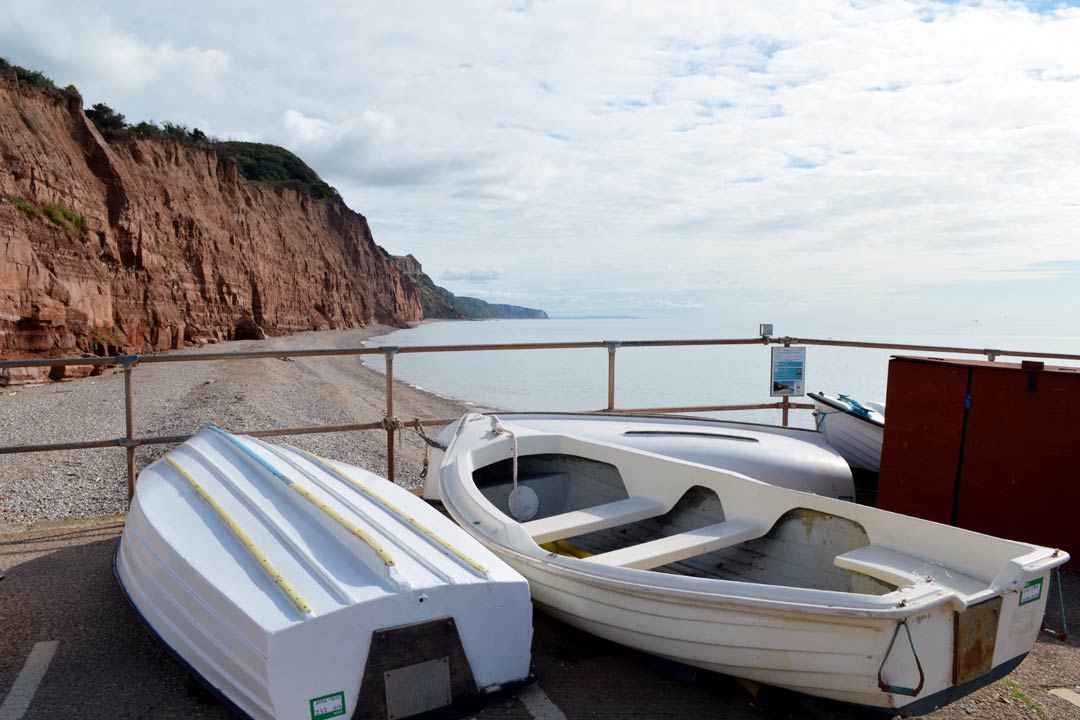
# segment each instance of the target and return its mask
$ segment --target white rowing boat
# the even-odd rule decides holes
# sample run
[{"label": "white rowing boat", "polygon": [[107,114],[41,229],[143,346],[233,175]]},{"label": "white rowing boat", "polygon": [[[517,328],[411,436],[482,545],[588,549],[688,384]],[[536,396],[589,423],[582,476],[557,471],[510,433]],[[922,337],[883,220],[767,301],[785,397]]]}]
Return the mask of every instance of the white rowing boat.
[{"label": "white rowing boat", "polygon": [[[634,416],[603,413],[513,413],[499,415],[519,427],[540,432],[557,433],[644,450],[652,453],[731,470],[774,485],[853,501],[855,493],[851,470],[844,458],[826,442],[820,433],[803,429],[701,418],[679,417]],[[425,485],[425,498],[439,500],[434,484]]]},{"label": "white rowing boat", "polygon": [[617,444],[519,424],[515,419],[469,414],[444,431],[434,481],[447,511],[460,525],[529,580],[534,603],[573,626],[657,656],[778,687],[893,713],[920,714],[963,695],[1016,668],[1036,640],[1046,603],[1050,570],[1068,561],[1066,552],[1010,541],[759,482],[741,474]]},{"label": "white rowing boat", "polygon": [[860,403],[845,395],[834,397],[819,393],[808,393],[815,406],[816,428],[824,434],[828,444],[839,452],[853,468],[879,472],[885,421],[885,404],[872,402]]},{"label": "white rowing boat", "polygon": [[470,701],[528,679],[532,625],[527,583],[516,572],[416,496],[366,471],[285,447],[204,427],[196,436],[146,468],[140,475],[116,559],[117,576],[127,598],[148,628],[183,664],[240,715],[253,718],[401,718],[454,703]]}]

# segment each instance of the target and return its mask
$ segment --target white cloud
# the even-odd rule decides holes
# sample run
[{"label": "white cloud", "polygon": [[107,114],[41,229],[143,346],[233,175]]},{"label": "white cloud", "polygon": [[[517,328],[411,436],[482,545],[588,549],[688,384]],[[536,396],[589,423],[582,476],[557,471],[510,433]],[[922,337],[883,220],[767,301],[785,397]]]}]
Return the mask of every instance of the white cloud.
[{"label": "white cloud", "polygon": [[184,97],[189,102],[199,98],[221,99],[219,80],[230,70],[230,54],[223,49],[202,47],[197,44],[176,43],[169,40],[146,41],[136,33],[119,28],[107,11],[87,3],[68,3],[47,0],[31,3],[20,3],[6,0],[0,4],[0,44],[13,62],[48,67],[60,85],[79,79],[84,93],[102,91],[120,95],[150,92],[156,87]]},{"label": "white cloud", "polygon": [[500,268],[478,268],[464,269],[451,267],[447,267],[441,272],[439,276],[441,280],[470,282],[480,284],[485,284],[493,282],[502,278],[505,272]]},{"label": "white cloud", "polygon": [[[852,295],[886,315],[925,305],[895,298],[954,298],[961,287],[994,301],[994,283],[1041,276],[1040,267],[1080,268],[1079,144],[1075,129],[1080,103],[1080,9],[1061,7],[1038,13],[1014,2],[950,3],[898,0],[845,4],[817,0],[750,4],[733,11],[713,3],[402,3],[325,3],[296,23],[294,4],[267,1],[258,11],[202,0],[180,7],[133,3],[23,3],[0,0],[0,41],[14,62],[39,66],[63,84],[72,81],[136,119],[152,117],[199,125],[212,133],[279,142],[300,154],[370,219],[378,242],[396,253],[413,252],[429,268],[505,268],[501,276],[452,278],[493,292],[519,292],[541,306],[575,298],[582,313],[622,308],[629,298],[660,313],[744,307],[764,301],[820,313],[850,311]],[[1041,277],[1024,286],[1037,308]]]}]

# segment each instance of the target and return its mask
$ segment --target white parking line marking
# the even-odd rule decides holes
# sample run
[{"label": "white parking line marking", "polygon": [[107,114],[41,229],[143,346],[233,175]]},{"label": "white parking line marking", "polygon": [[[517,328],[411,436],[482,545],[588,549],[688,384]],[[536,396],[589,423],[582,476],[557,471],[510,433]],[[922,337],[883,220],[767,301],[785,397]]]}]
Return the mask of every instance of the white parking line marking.
[{"label": "white parking line marking", "polygon": [[45,641],[36,643],[0,708],[0,720],[20,720],[28,710],[39,685],[45,674],[59,644],[59,641]]},{"label": "white parking line marking", "polygon": [[1049,693],[1065,700],[1079,707],[1080,707],[1080,694],[1068,688],[1058,688],[1049,690]]},{"label": "white parking line marking", "polygon": [[[565,716],[543,691],[535,682],[517,696],[534,720],[566,720]],[[0,720],[5,720],[1,716]]]}]

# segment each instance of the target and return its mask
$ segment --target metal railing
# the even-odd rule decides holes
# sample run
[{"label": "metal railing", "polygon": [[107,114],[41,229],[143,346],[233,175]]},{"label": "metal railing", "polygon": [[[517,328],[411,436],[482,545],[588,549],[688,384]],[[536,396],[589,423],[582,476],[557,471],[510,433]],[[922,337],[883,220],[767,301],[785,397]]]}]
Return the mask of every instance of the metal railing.
[{"label": "metal railing", "polygon": [[269,437],[340,432],[384,430],[387,440],[387,478],[395,480],[395,434],[404,429],[446,425],[456,420],[428,418],[402,421],[394,416],[394,359],[397,355],[431,353],[526,350],[585,349],[604,349],[608,352],[607,407],[594,412],[634,414],[696,413],[772,409],[781,410],[783,426],[788,424],[789,410],[814,408],[813,404],[793,402],[787,397],[775,402],[761,403],[671,407],[619,408],[615,402],[616,380],[616,353],[619,348],[694,347],[744,345],[801,345],[982,355],[992,361],[1001,356],[1080,361],[1080,355],[1074,354],[930,345],[902,344],[840,340],[784,337],[756,337],[728,339],[598,341],[417,346],[391,346],[333,349],[316,349],[139,355],[99,357],[0,360],[0,368],[61,367],[86,365],[121,368],[124,374],[125,414],[125,436],[113,439],[0,447],[0,455],[9,454],[120,447],[126,451],[128,498],[133,494],[136,480],[136,448],[145,445],[176,444],[187,440],[191,435],[137,437],[136,433],[133,370],[137,365],[255,359],[383,355],[385,366],[385,417],[374,422],[289,428],[255,429],[238,431],[257,437]]}]

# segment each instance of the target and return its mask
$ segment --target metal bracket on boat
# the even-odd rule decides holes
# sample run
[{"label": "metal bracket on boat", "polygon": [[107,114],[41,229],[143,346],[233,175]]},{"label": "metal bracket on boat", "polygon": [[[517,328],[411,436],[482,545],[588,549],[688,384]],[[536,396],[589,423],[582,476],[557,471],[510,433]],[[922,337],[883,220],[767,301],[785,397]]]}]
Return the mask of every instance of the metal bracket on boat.
[{"label": "metal bracket on boat", "polygon": [[141,446],[141,441],[135,438],[128,438],[124,437],[117,440],[118,446],[125,448],[135,448]]},{"label": "metal bracket on boat", "polygon": [[623,345],[621,341],[603,341],[603,345],[608,349],[609,354],[613,354],[617,351],[615,350]]},{"label": "metal bracket on boat", "polygon": [[[883,692],[913,697],[917,697],[923,688],[925,679],[925,675],[913,643],[911,632],[906,619],[899,622],[894,631],[891,641],[879,667],[877,677],[878,686]],[[919,683],[914,689],[885,683],[882,677],[882,670],[890,655],[901,627],[905,628],[919,674]]]},{"label": "metal bracket on boat", "polygon": [[987,357],[990,362],[995,361],[997,357],[1003,354],[1002,351],[995,349],[984,349],[983,352]]},{"label": "metal bracket on boat", "polygon": [[139,357],[138,355],[121,355],[116,357],[117,364],[124,370],[130,370],[138,363]]},{"label": "metal bracket on boat", "polygon": [[380,346],[379,351],[387,357],[391,357],[398,352],[400,346]]}]

